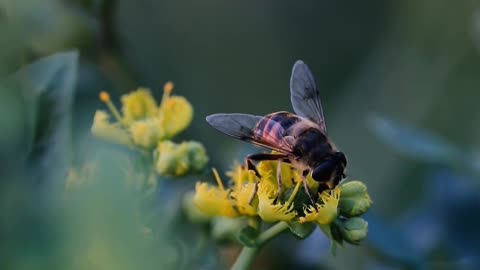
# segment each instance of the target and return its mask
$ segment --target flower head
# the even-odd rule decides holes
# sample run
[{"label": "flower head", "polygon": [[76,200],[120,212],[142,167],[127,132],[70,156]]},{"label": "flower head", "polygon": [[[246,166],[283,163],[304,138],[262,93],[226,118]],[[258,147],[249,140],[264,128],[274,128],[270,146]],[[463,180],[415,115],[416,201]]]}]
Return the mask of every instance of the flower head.
[{"label": "flower head", "polygon": [[262,182],[258,185],[260,185],[258,195],[259,201],[258,210],[258,214],[263,220],[268,222],[281,221],[289,221],[295,218],[296,213],[293,209],[293,203],[291,204],[276,202],[275,197],[275,187],[267,182]]},{"label": "flower head", "polygon": [[337,188],[329,192],[323,192],[320,196],[322,204],[316,204],[315,207],[311,206],[305,207],[304,212],[305,216],[300,218],[300,223],[311,222],[316,222],[323,225],[325,224],[329,224],[337,218],[338,214],[338,205],[340,198],[340,189]]},{"label": "flower head", "polygon": [[137,120],[141,120],[147,118],[152,117],[156,114],[157,110],[157,106],[155,100],[151,94],[149,89],[144,88],[140,88],[135,91],[121,97],[123,117],[126,123],[130,123]]},{"label": "flower head", "polygon": [[103,139],[116,143],[124,145],[132,145],[132,141],[130,137],[128,132],[124,129],[117,123],[109,123],[109,116],[107,112],[98,109],[95,113],[92,127],[91,128],[91,132],[96,136]]},{"label": "flower head", "polygon": [[161,175],[180,176],[201,171],[207,163],[208,159],[205,148],[198,142],[191,141],[178,144],[169,141],[165,141],[159,143],[155,152],[155,170]]},{"label": "flower head", "polygon": [[195,188],[194,203],[203,214],[210,216],[217,216],[234,217],[238,216],[238,214],[234,207],[234,202],[229,196],[229,191],[225,190],[216,170],[214,170],[215,177],[217,181],[218,187],[210,186],[206,183],[197,183]]}]

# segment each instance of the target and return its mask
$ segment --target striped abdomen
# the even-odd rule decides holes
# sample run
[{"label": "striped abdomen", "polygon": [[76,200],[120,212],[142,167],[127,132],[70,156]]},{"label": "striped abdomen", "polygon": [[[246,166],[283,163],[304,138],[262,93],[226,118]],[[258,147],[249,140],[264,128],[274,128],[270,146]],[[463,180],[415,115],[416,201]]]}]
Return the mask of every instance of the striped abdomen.
[{"label": "striped abdomen", "polygon": [[268,142],[274,145],[281,145],[284,137],[290,135],[289,132],[294,125],[303,120],[294,114],[287,112],[277,112],[268,115],[261,119],[256,125],[254,129],[254,138],[263,140]]}]

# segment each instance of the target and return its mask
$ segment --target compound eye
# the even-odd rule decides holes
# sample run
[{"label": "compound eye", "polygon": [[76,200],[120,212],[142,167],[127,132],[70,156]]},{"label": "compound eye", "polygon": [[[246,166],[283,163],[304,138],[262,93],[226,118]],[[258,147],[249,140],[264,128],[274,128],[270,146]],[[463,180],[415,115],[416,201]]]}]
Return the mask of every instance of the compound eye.
[{"label": "compound eye", "polygon": [[335,169],[336,165],[334,161],[332,160],[326,160],[315,167],[312,173],[312,177],[315,181],[320,182],[325,182],[329,181]]}]

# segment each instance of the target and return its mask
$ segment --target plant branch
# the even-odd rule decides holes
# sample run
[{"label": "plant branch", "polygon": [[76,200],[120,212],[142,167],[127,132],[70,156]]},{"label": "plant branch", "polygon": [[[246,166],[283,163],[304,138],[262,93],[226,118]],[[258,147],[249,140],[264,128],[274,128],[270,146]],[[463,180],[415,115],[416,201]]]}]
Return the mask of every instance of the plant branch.
[{"label": "plant branch", "polygon": [[288,228],[288,223],[283,221],[274,225],[259,235],[257,242],[255,247],[244,247],[231,268],[231,270],[244,270],[249,269],[255,258],[258,252],[266,243],[279,234]]}]

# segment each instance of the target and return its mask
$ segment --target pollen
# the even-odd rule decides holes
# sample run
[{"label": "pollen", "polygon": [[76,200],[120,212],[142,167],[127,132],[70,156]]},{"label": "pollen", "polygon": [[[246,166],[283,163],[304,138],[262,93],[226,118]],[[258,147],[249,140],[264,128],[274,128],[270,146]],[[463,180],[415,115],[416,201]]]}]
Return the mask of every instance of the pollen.
[{"label": "pollen", "polygon": [[109,101],[110,99],[110,98],[109,94],[105,91],[101,91],[99,94],[99,98],[101,102],[105,103]]},{"label": "pollen", "polygon": [[173,82],[169,81],[165,83],[164,86],[164,93],[168,95],[173,91],[174,86]]}]

